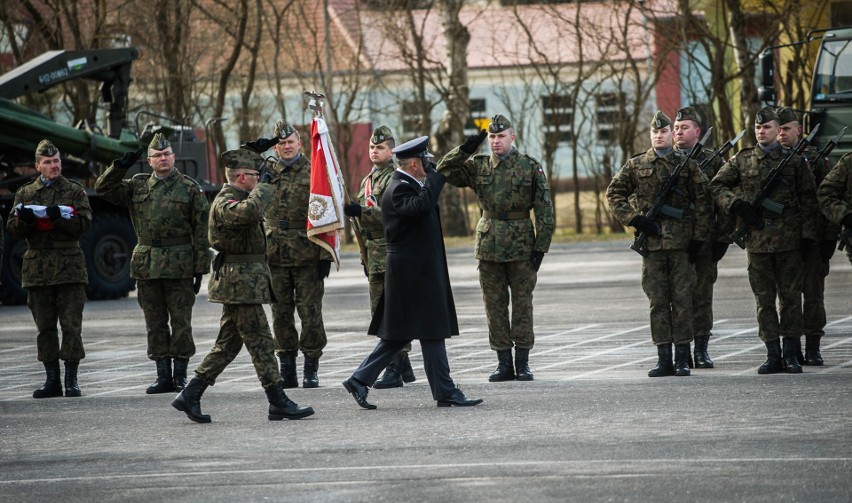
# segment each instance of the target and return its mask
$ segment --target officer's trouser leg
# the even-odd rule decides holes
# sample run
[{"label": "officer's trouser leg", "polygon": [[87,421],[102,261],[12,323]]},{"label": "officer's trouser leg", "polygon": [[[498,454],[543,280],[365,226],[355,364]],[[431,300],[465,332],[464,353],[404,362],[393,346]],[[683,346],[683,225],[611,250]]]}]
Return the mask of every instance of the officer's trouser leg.
[{"label": "officer's trouser leg", "polygon": [[516,348],[532,349],[534,342],[533,317],[533,292],[537,279],[537,273],[528,259],[523,261],[511,262],[506,264],[508,282],[511,293],[512,319],[510,332],[512,341]]},{"label": "officer's trouser leg", "polygon": [[213,347],[196,369],[194,373],[210,386],[214,385],[217,378],[239,353],[243,345],[243,341],[240,332],[239,324],[240,320],[238,305],[225,304],[220,322],[220,329]]},{"label": "officer's trouser leg", "polygon": [[168,351],[170,338],[169,322],[169,315],[163,285],[160,280],[137,280],[137,299],[145,318],[148,346],[148,358],[154,361],[169,357]]},{"label": "officer's trouser leg", "polygon": [[299,350],[299,336],[295,326],[295,287],[291,267],[270,267],[272,275],[272,288],[275,300],[271,305],[273,320],[273,329],[275,349],[278,352],[290,351],[295,352]]},{"label": "officer's trouser leg", "polygon": [[802,265],[801,254],[799,249],[775,254],[775,277],[777,278],[779,319],[780,325],[780,334],[781,338],[794,337],[799,341],[803,331],[802,300]]},{"label": "officer's trouser leg", "polygon": [[280,380],[278,365],[274,352],[274,345],[263,306],[259,304],[236,306],[235,312],[239,325],[240,335],[251,357],[258,378],[263,388],[267,388],[278,384]]},{"label": "officer's trouser leg", "polygon": [[320,358],[323,350],[327,343],[322,314],[322,301],[324,293],[324,279],[319,277],[316,264],[302,267],[293,268],[293,274],[295,289],[295,304],[301,323],[301,335],[299,339],[299,347],[307,358]]},{"label": "officer's trouser leg", "polygon": [[755,297],[759,336],[763,342],[772,342],[778,340],[780,336],[780,327],[776,308],[777,288],[777,281],[774,254],[770,253],[754,253],[748,252],[748,275],[751,288]]},{"label": "officer's trouser leg", "polygon": [[380,338],[377,344],[373,350],[362,362],[352,375],[356,380],[367,386],[373,386],[380,373],[385,369],[392,359],[397,357],[400,351],[406,344],[410,344],[411,340],[386,340]]},{"label": "officer's trouser leg", "polygon": [[195,302],[195,296],[192,279],[174,279],[172,280],[163,280],[165,289],[164,295],[171,325],[171,335],[168,350],[168,356],[174,358],[189,359],[194,355],[196,350],[193,338],[191,322],[192,318],[192,308]]},{"label": "officer's trouser leg", "polygon": [[509,283],[506,271],[506,264],[502,263],[479,260],[479,277],[484,301],[489,332],[489,341],[491,349],[495,351],[511,350],[512,346],[511,335],[511,329],[509,317]]},{"label": "officer's trouser leg", "polygon": [[826,314],[824,300],[824,293],[825,279],[829,273],[830,262],[822,258],[822,254],[819,247],[814,247],[805,258],[802,271],[803,313],[803,319],[804,335],[810,337],[823,337],[826,323]]},{"label": "officer's trouser leg", "polygon": [[420,343],[424,360],[424,366],[427,379],[429,383],[433,398],[439,400],[449,397],[453,392],[455,388],[450,372],[444,339],[421,339]]}]

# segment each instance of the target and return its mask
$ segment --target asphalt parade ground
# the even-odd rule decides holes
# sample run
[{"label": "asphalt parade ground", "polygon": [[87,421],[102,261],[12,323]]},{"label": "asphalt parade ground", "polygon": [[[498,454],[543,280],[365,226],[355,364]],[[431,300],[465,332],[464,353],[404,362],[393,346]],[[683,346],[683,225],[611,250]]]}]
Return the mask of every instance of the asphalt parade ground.
[{"label": "asphalt parade ground", "polygon": [[[490,348],[475,261],[470,248],[449,249],[450,273],[462,334],[447,342],[452,375],[468,396],[483,398],[484,404],[470,408],[437,408],[426,384],[417,342],[411,355],[418,381],[400,389],[370,391],[375,410],[361,410],[340,384],[375,345],[376,339],[365,335],[369,319],[367,284],[355,255],[345,253],[341,268],[326,281],[324,316],[329,342],[320,364],[320,388],[286,390],[297,403],[314,407],[316,415],[300,421],[268,422],[265,397],[245,349],[204,395],[201,408],[213,418],[212,424],[195,424],[169,405],[174,395],[145,395],[145,388],[155,379],[154,364],[146,358],[145,324],[134,293],[127,299],[87,303],[84,315],[84,340],[87,356],[80,365],[81,398],[31,399],[31,392],[44,381],[43,367],[36,360],[34,323],[26,306],[0,306],[0,502],[256,501],[319,502],[518,501],[639,502],[694,501],[852,501],[852,268],[842,252],[834,257],[825,292],[829,323],[822,344],[825,367],[805,367],[803,375],[758,375],[755,370],[765,360],[765,348],[757,337],[754,301],[746,278],[745,253],[733,246],[721,263],[715,290],[715,326],[709,349],[717,368],[694,370],[691,377],[647,378],[657,356],[650,342],[647,301],[640,285],[640,257],[621,242],[555,245],[544,259],[535,293],[536,344],[530,356],[534,382],[488,383],[497,358]],[[204,287],[194,307],[194,333],[198,352],[189,364],[191,371],[213,345],[222,306],[208,303]],[[413,309],[430,309],[426,297]]]}]

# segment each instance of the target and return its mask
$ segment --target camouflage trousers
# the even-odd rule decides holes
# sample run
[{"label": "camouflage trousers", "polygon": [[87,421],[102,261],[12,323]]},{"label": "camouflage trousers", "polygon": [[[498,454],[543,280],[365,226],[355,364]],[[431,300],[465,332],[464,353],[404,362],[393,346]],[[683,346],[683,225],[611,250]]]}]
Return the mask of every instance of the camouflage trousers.
[{"label": "camouflage trousers", "polygon": [[[37,329],[37,357],[39,361],[50,362],[58,360],[77,361],[86,358],[82,338],[82,315],[86,297],[84,284],[77,283],[34,287],[28,287],[28,306],[32,313]],[[57,327],[58,321],[62,334],[61,347]]]},{"label": "camouflage trousers", "polygon": [[[533,319],[533,291],[537,281],[537,273],[532,266],[531,261],[499,262],[479,260],[479,277],[484,301],[489,332],[489,341],[491,349],[495,351],[510,350],[513,346],[530,350],[534,344]],[[509,317],[510,295],[512,308],[511,323]]]},{"label": "camouflage trousers", "polygon": [[[377,308],[379,300],[384,290],[385,273],[378,273],[370,274],[368,278],[369,282],[370,307],[371,315],[374,314]],[[411,350],[411,344],[409,341],[399,353],[409,353]]]},{"label": "camouflage trousers", "polygon": [[815,246],[809,249],[804,258],[802,267],[803,321],[804,335],[822,337],[827,320],[824,299],[825,279],[829,273],[829,261],[823,259],[820,247]]},{"label": "camouflage trousers", "polygon": [[264,388],[278,384],[280,377],[277,361],[274,354],[274,346],[265,312],[261,304],[224,304],[219,333],[212,349],[194,372],[209,385],[215,384],[216,379],[237,356],[244,344],[250,354],[259,380]]},{"label": "camouflage trousers", "polygon": [[688,261],[688,256],[684,249],[651,251],[648,256],[643,258],[642,275],[642,287],[649,300],[650,306],[650,322],[653,345],[672,343],[676,344],[690,343],[693,339],[692,296],[696,281],[695,268]]},{"label": "camouflage trousers", "polygon": [[187,359],[191,358],[196,350],[192,334],[191,318],[195,297],[192,279],[171,279],[137,280],[138,302],[143,311],[146,324],[148,344],[147,354],[149,359],[156,360],[169,357]]},{"label": "camouflage trousers", "polygon": [[[300,350],[309,358],[319,358],[327,342],[322,316],[322,301],[324,293],[324,281],[319,276],[316,265],[292,267],[271,267],[273,292],[275,301],[272,305],[273,325],[276,352],[288,352]],[[301,337],[296,329],[294,314],[297,310],[301,323]]]},{"label": "camouflage trousers", "polygon": [[[801,296],[802,290],[802,258],[799,249],[776,253],[748,253],[748,277],[757,305],[757,317],[760,339],[765,342],[775,341],[780,337],[801,337],[803,329]],[[776,298],[779,302],[776,310]]]},{"label": "camouflage trousers", "polygon": [[695,337],[699,337],[712,336],[711,332],[713,324],[713,288],[718,276],[718,272],[717,263],[712,260],[712,255],[708,252],[701,252],[694,263],[696,279],[695,288],[692,293],[693,331]]}]

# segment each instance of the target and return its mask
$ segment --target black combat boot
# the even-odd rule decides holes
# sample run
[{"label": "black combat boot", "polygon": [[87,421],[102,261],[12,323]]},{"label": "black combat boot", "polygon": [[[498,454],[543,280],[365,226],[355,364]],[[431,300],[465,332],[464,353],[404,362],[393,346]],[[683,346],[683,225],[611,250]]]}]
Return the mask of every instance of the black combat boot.
[{"label": "black combat boot", "polygon": [[714,364],[708,352],[708,348],[709,336],[700,336],[695,338],[694,343],[694,358],[695,368],[714,368]]},{"label": "black combat boot", "polygon": [[64,381],[65,389],[65,397],[81,397],[81,391],[78,385],[77,377],[78,373],[79,361],[64,361],[65,371]]},{"label": "black combat boot", "polygon": [[373,386],[374,389],[380,389],[397,388],[403,386],[403,380],[400,372],[400,368],[402,364],[402,353],[395,357],[387,367],[379,380],[377,380]]},{"label": "black combat boot", "polygon": [[798,360],[797,351],[800,347],[800,337],[786,337],[782,339],[783,347],[783,355],[784,371],[788,373],[802,373],[802,368]]},{"label": "black combat boot", "polygon": [[317,388],[319,384],[318,374],[319,358],[312,358],[305,356],[304,367],[303,388]]},{"label": "black combat boot", "polygon": [[656,366],[649,370],[648,375],[650,377],[655,377],[670,376],[675,374],[674,367],[672,361],[672,343],[665,343],[663,344],[657,345],[658,357],[658,361]]},{"label": "black combat boot", "polygon": [[39,398],[60,397],[64,395],[60,381],[60,370],[59,361],[56,360],[51,362],[43,362],[46,374],[46,380],[43,386],[33,392],[33,398]]},{"label": "black combat boot", "polygon": [[516,380],[521,381],[532,381],[534,378],[533,374],[530,369],[528,363],[529,353],[529,349],[515,347],[515,360]]},{"label": "black combat boot", "polygon": [[498,365],[494,372],[489,377],[489,382],[500,382],[514,380],[516,378],[512,360],[512,354],[511,349],[507,350],[497,351],[498,361]]},{"label": "black combat boot", "polygon": [[187,375],[188,359],[180,358],[175,358],[173,362],[174,367],[173,376],[173,384],[175,391],[181,391],[187,386]]},{"label": "black combat boot", "polygon": [[171,362],[171,358],[162,358],[155,361],[157,372],[157,380],[146,389],[146,394],[156,394],[167,393],[175,391],[172,375]]},{"label": "black combat boot", "polygon": [[770,374],[783,372],[781,344],[779,340],[773,340],[775,341],[765,342],[767,349],[767,360],[758,368],[758,374]]},{"label": "black combat boot", "polygon": [[814,366],[823,366],[824,362],[820,352],[820,336],[806,336],[805,357],[805,365]]},{"label": "black combat boot", "polygon": [[800,337],[793,337],[795,346],[795,353],[798,364],[801,366],[806,364],[805,356],[802,350],[801,339]]},{"label": "black combat boot", "polygon": [[268,417],[270,421],[286,419],[294,420],[303,418],[314,414],[314,410],[310,407],[301,407],[288,398],[280,384],[264,388],[269,402]]},{"label": "black combat boot", "polygon": [[412,368],[409,357],[407,352],[401,352],[401,367],[400,371],[402,379],[404,383],[410,383],[416,381],[416,377]]},{"label": "black combat boot", "polygon": [[202,413],[200,406],[200,399],[204,392],[208,386],[201,378],[196,376],[187,385],[172,402],[172,406],[178,410],[185,412],[188,418],[197,423],[211,423],[211,417]]},{"label": "black combat boot", "polygon": [[283,388],[297,388],[298,386],[296,367],[296,352],[294,351],[279,352],[280,366],[280,372]]},{"label": "black combat boot", "polygon": [[689,342],[688,343],[675,345],[674,352],[675,352],[674,359],[674,375],[679,376],[691,376],[691,371],[689,366],[690,346]]}]

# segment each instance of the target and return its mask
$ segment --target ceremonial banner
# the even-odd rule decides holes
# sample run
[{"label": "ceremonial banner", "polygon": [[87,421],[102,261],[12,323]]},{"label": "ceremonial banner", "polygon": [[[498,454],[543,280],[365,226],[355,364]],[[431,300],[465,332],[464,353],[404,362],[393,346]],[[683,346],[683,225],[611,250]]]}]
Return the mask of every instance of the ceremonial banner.
[{"label": "ceremonial banner", "polygon": [[332,255],[338,270],[341,233],[344,227],[343,213],[344,191],[341,171],[331,142],[327,125],[321,117],[313,118],[311,129],[312,146],[311,159],[311,174],[307,229],[308,239],[329,251]]}]

